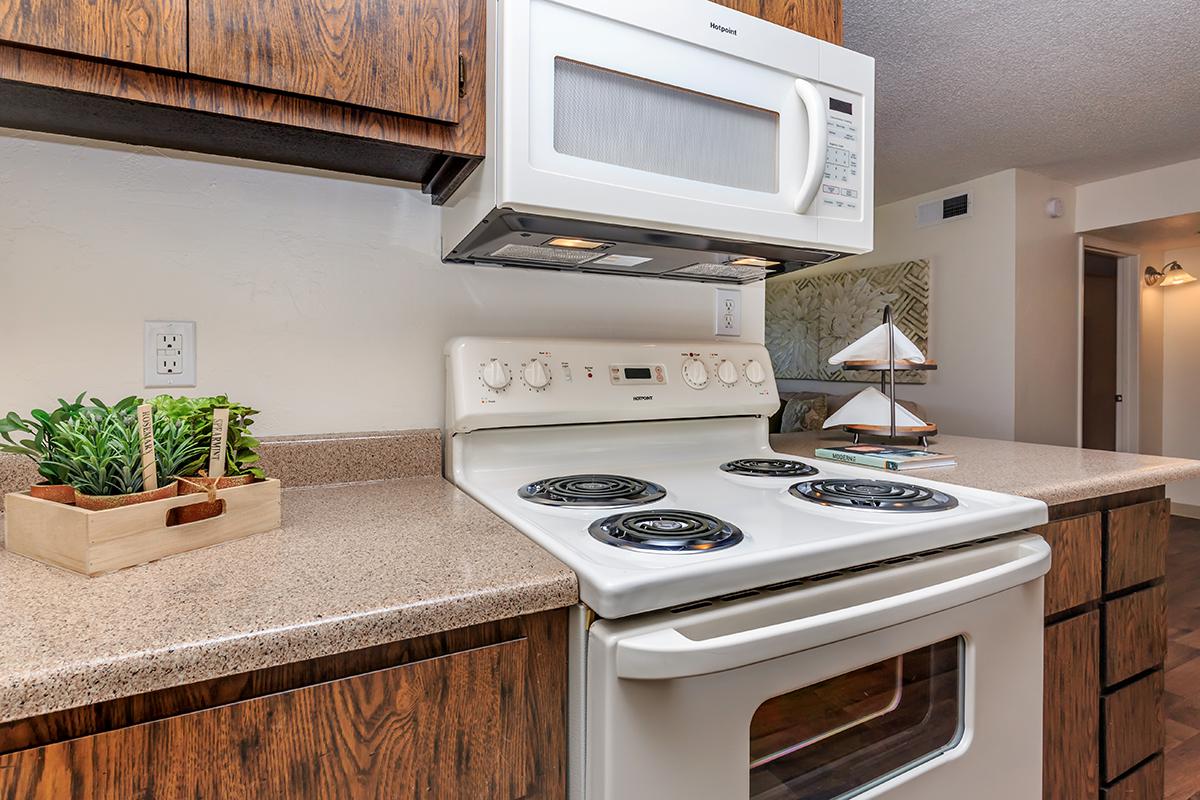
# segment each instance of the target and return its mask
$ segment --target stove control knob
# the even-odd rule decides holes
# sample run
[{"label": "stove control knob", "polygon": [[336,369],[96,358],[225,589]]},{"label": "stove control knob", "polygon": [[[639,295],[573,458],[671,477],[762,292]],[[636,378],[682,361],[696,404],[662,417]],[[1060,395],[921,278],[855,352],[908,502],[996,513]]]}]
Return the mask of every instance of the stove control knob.
[{"label": "stove control knob", "polygon": [[532,359],[526,365],[523,372],[523,378],[525,382],[530,388],[537,389],[545,388],[550,383],[550,373],[540,360]]},{"label": "stove control knob", "polygon": [[507,367],[497,359],[492,358],[482,369],[482,380],[487,387],[495,391],[500,391],[504,389],[509,385],[510,379]]},{"label": "stove control knob", "polygon": [[685,382],[694,389],[702,389],[707,385],[709,378],[708,371],[704,363],[699,358],[690,358],[683,361],[682,374]]},{"label": "stove control knob", "polygon": [[756,360],[750,360],[745,367],[745,374],[748,381],[755,386],[760,385],[766,380],[766,372],[762,365]]},{"label": "stove control knob", "polygon": [[738,372],[736,366],[728,360],[722,360],[719,364],[717,370],[717,376],[721,383],[727,386],[733,386],[738,380]]}]

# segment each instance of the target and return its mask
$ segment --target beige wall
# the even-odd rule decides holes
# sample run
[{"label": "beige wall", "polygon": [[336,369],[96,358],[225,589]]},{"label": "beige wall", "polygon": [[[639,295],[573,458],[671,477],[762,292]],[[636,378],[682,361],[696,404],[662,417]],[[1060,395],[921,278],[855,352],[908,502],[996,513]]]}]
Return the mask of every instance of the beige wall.
[{"label": "beige wall", "polygon": [[[1074,231],[1074,194],[1072,186],[1023,170],[1017,170],[1015,191],[1016,225],[1016,258],[1015,265],[1016,297],[1015,314],[1014,439],[1021,441],[1073,446],[1077,443],[1078,396],[1076,379],[1079,356],[1078,302],[1080,290],[1078,264],[1079,241]],[[1064,215],[1051,219],[1044,209],[1051,196],[1064,201]]]},{"label": "beige wall", "polygon": [[1088,232],[1108,227],[1164,218],[1194,212],[1200,209],[1200,159],[1187,161],[1081,185],[1075,188],[1077,201],[1075,231]]},{"label": "beige wall", "polygon": [[[439,213],[416,189],[401,185],[257,164],[0,130],[0,285],[5,299],[0,328],[7,360],[0,384],[0,412],[43,404],[85,389],[107,398],[142,392],[142,328],[147,318],[197,321],[199,393],[229,393],[263,410],[259,432],[277,434],[441,426],[443,413],[443,343],[451,336],[465,334],[682,338],[713,339],[714,289],[712,285],[442,264],[438,259]],[[743,339],[763,341],[763,286],[743,287]]]},{"label": "beige wall", "polygon": [[[1162,407],[1163,455],[1200,459],[1200,282],[1161,289],[1164,321]],[[1164,262],[1176,260],[1189,272],[1200,277],[1200,245],[1186,248],[1166,250],[1163,255]],[[1172,484],[1168,492],[1173,501],[1200,507],[1200,480]]]},{"label": "beige wall", "polygon": [[[948,433],[1010,439],[1014,436],[1015,295],[1014,291],[1016,171],[1010,170],[876,208],[875,251],[819,269],[828,270],[881,266],[924,257],[931,263],[930,356],[940,363],[927,384],[899,386],[898,396],[922,403],[931,419]],[[972,216],[919,229],[916,224],[916,208],[921,202],[965,191],[972,193]],[[863,384],[784,381],[780,387],[843,393],[862,390]]]}]

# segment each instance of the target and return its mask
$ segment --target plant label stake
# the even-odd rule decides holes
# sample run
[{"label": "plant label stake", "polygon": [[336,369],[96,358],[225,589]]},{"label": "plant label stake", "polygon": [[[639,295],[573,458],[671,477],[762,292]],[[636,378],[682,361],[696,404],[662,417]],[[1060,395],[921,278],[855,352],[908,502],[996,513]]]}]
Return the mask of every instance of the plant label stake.
[{"label": "plant label stake", "polygon": [[226,464],[226,450],[229,416],[230,412],[228,408],[218,408],[213,411],[212,435],[210,443],[208,474],[209,478],[219,478],[224,476]]},{"label": "plant label stake", "polygon": [[153,426],[153,410],[151,404],[142,404],[137,407],[137,414],[140,438],[141,456],[141,468],[144,490],[153,490],[158,489],[156,456]]}]

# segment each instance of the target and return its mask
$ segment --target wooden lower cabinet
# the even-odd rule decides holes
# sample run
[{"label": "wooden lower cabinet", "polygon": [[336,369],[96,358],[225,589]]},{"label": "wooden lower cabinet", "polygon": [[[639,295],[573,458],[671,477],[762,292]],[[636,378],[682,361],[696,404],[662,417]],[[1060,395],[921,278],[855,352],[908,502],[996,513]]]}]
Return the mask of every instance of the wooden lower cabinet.
[{"label": "wooden lower cabinet", "polygon": [[1047,800],[1095,800],[1099,783],[1099,742],[1097,736],[1099,724],[1099,612],[1093,611],[1047,626],[1045,634],[1043,797]]},{"label": "wooden lower cabinet", "polygon": [[[192,798],[317,798],[346,799],[563,797],[565,792],[565,611],[528,618],[523,636],[211,707],[20,750],[0,756],[0,798],[99,800],[151,797],[164,800]],[[326,659],[308,674],[318,678],[331,667]],[[350,654],[345,664],[364,664],[360,654]],[[304,674],[294,665],[285,668],[293,677]],[[505,628],[492,625],[492,633],[503,635]]]},{"label": "wooden lower cabinet", "polygon": [[1100,795],[1101,800],[1163,800],[1165,787],[1164,755],[1157,755],[1148,762],[1102,791]]},{"label": "wooden lower cabinet", "polygon": [[1043,799],[1050,800],[1162,800],[1165,727],[1163,707],[1163,665],[1166,655],[1165,555],[1169,525],[1169,505],[1162,487],[1050,508],[1051,523],[1036,530],[1051,545],[1053,564],[1045,582],[1047,623],[1045,641]]}]

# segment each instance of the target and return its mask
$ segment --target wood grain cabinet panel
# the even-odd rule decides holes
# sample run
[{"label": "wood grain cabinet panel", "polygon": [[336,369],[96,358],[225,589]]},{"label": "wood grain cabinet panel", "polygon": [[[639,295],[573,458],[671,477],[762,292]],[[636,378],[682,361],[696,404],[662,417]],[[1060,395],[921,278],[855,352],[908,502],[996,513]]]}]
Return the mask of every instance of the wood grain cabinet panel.
[{"label": "wood grain cabinet panel", "polygon": [[1101,596],[1102,568],[1102,516],[1098,513],[1051,522],[1032,531],[1044,537],[1052,550],[1052,565],[1045,578],[1045,615],[1052,615],[1097,599]]},{"label": "wood grain cabinet panel", "polygon": [[1167,541],[1170,522],[1170,501],[1164,499],[1111,510],[1108,514],[1108,529],[1105,546],[1105,593],[1111,593],[1143,582],[1157,579],[1165,575]]},{"label": "wood grain cabinet panel", "polygon": [[1047,800],[1094,800],[1099,786],[1099,743],[1097,737],[1099,726],[1099,611],[1094,611],[1047,626],[1045,633],[1043,797]]},{"label": "wood grain cabinet panel", "polygon": [[1161,751],[1165,743],[1164,698],[1164,676],[1161,670],[1106,696],[1102,700],[1104,759],[1104,781],[1110,782],[1151,756]]},{"label": "wood grain cabinet panel", "polygon": [[70,797],[74,800],[153,797],[159,800],[194,798],[446,798],[519,798],[528,795],[537,754],[526,753],[528,641],[519,639],[502,643],[0,756],[0,796],[41,800]]},{"label": "wood grain cabinet panel", "polygon": [[712,0],[734,9],[836,44],[842,44],[843,38],[842,11],[842,0]]},{"label": "wood grain cabinet panel", "polygon": [[190,0],[189,50],[190,72],[207,77],[452,123],[459,120],[459,41],[458,0],[259,0],[249,3],[239,0]]},{"label": "wood grain cabinet panel", "polygon": [[187,0],[0,0],[0,40],[98,58],[181,71],[187,69]]},{"label": "wood grain cabinet panel", "polygon": [[1104,683],[1108,686],[1121,682],[1137,674],[1162,665],[1166,657],[1167,643],[1166,595],[1165,586],[1159,585],[1105,602],[1103,607],[1104,643]]},{"label": "wood grain cabinet panel", "polygon": [[1161,754],[1110,786],[1101,790],[1100,796],[1101,800],[1163,800],[1165,784],[1164,759]]}]

